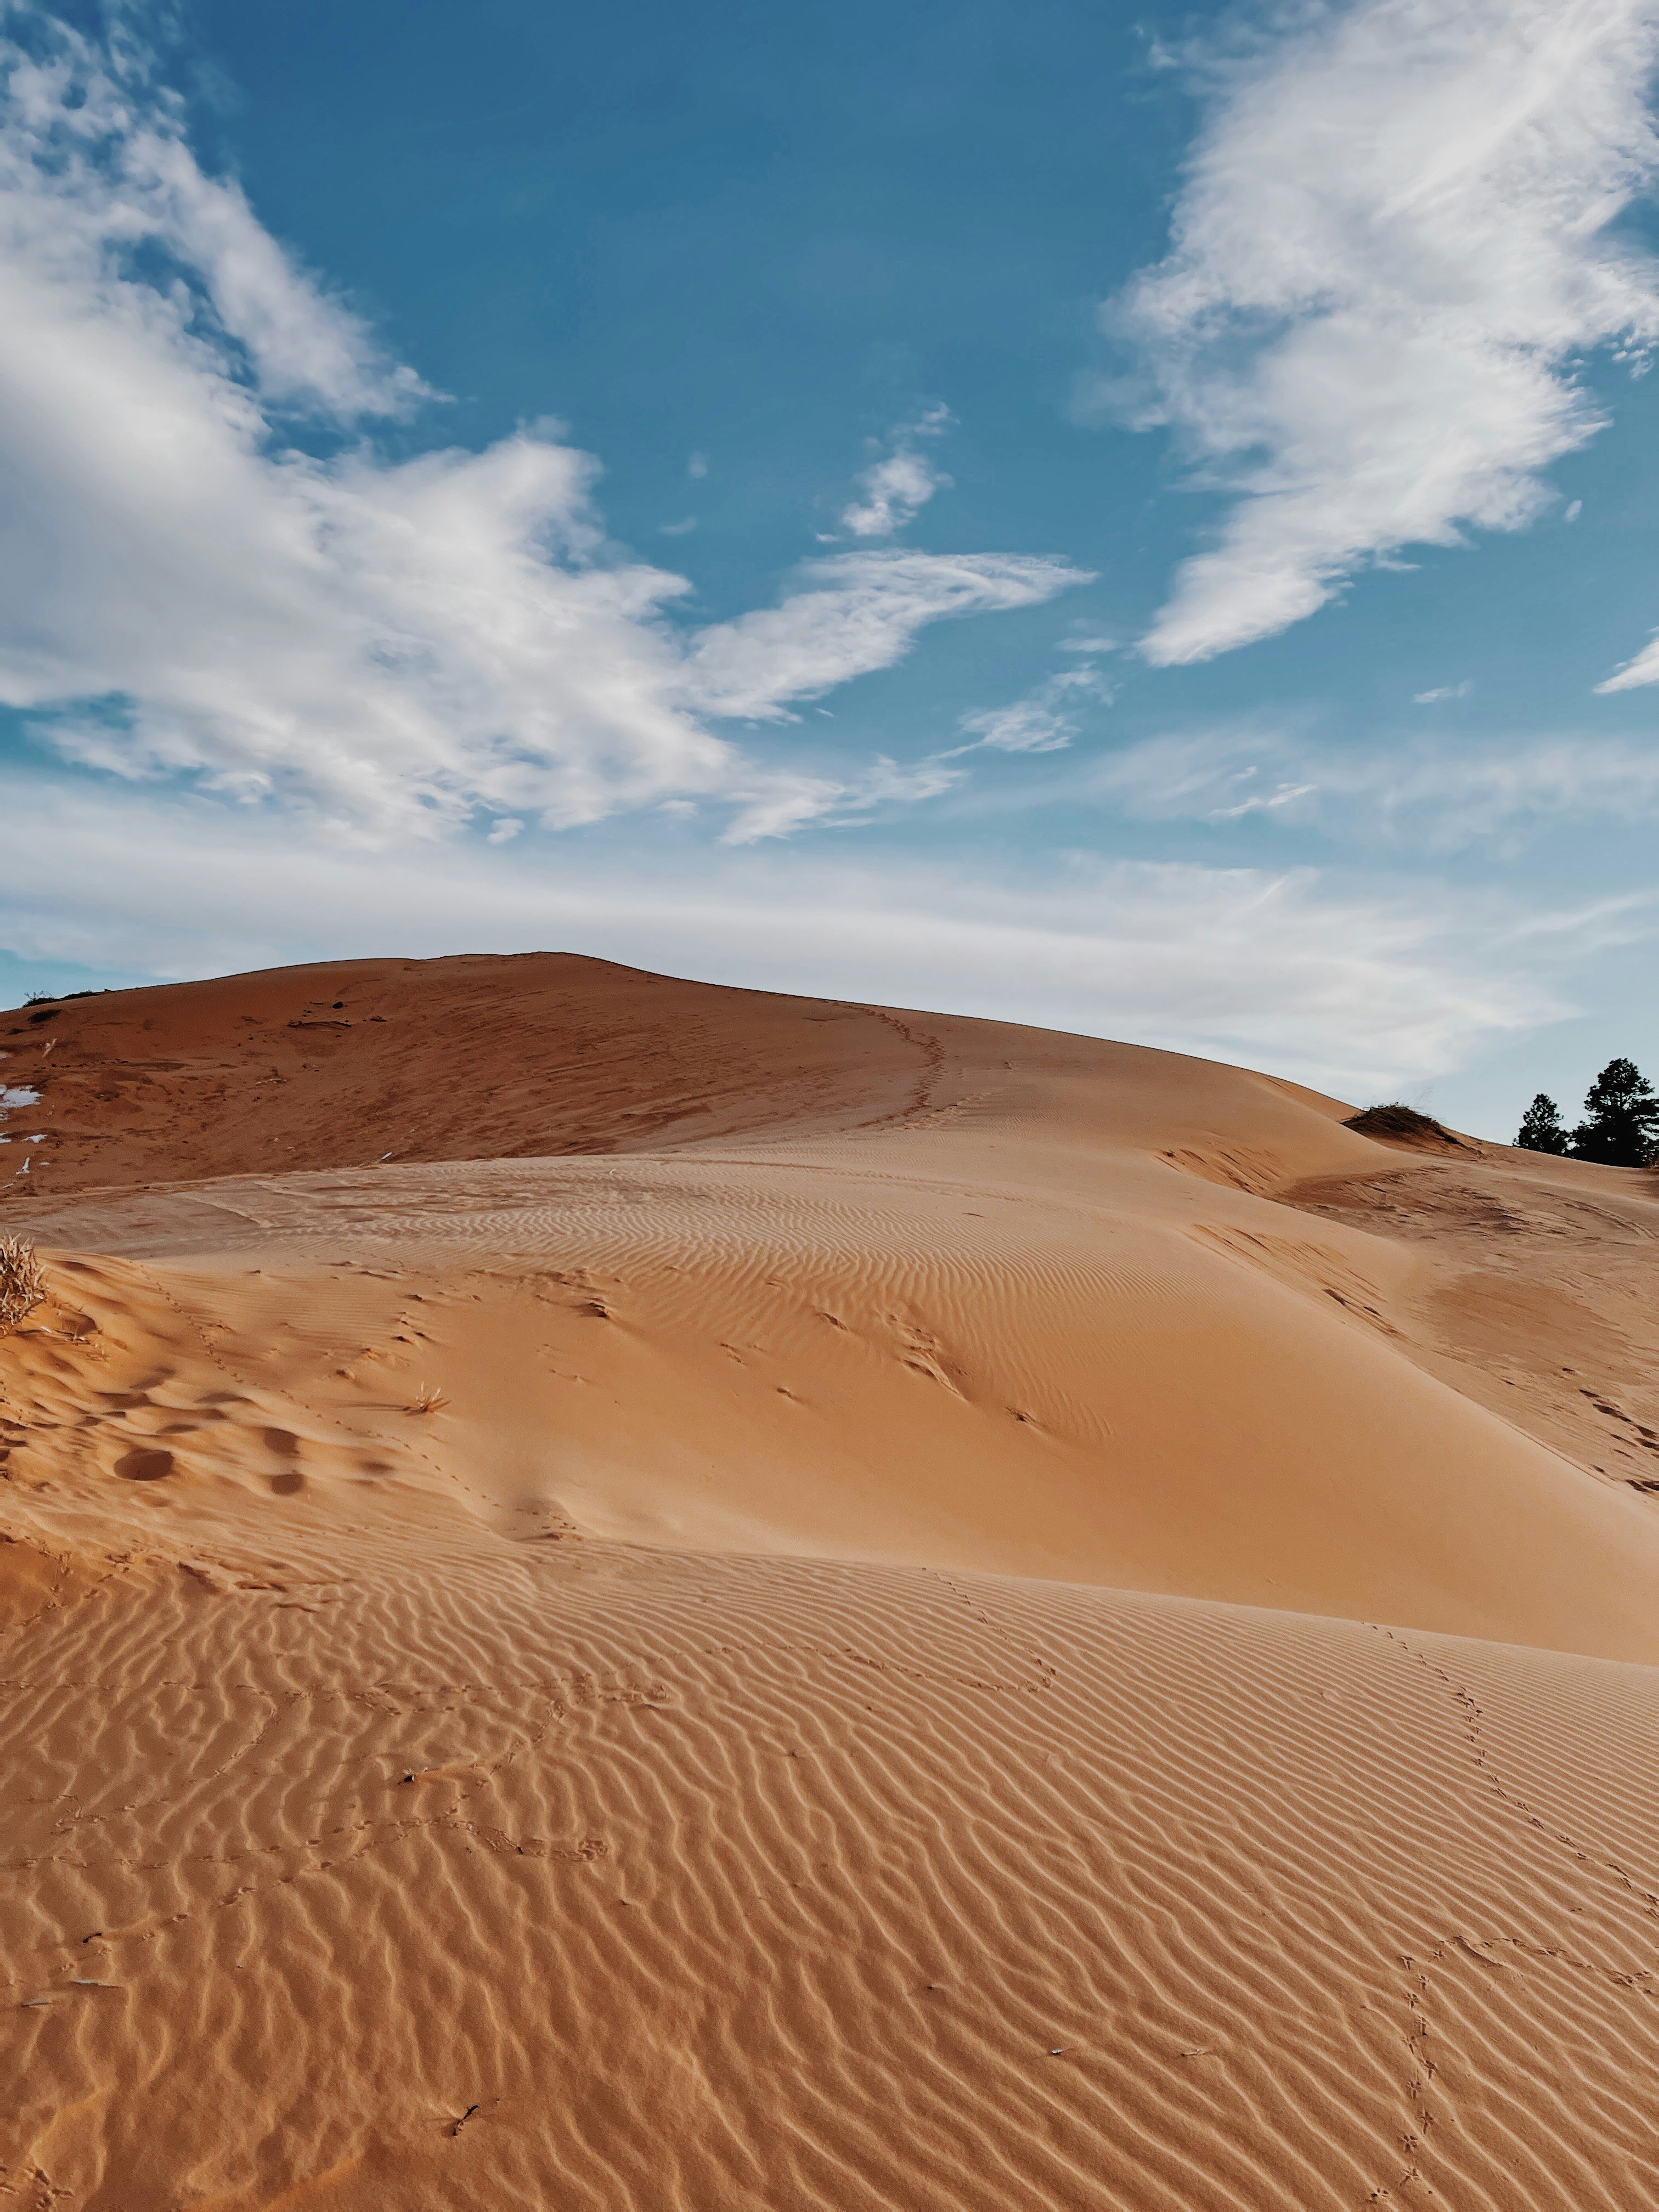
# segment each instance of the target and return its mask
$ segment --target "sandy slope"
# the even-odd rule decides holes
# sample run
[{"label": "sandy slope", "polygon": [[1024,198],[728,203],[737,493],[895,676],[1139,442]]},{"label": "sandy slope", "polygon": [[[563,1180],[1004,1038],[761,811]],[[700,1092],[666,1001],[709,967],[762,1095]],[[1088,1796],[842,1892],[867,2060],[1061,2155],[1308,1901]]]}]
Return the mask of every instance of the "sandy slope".
[{"label": "sandy slope", "polygon": [[545,955],[519,960],[362,963],[79,1001],[0,1035],[0,1082],[42,1093],[6,1130],[41,1133],[0,1213],[48,1250],[57,1303],[0,1353],[0,1645],[1,2078],[22,2085],[0,2128],[5,2202],[114,2207],[1338,2206],[1626,2207],[1659,2200],[1659,1490],[1658,1182],[1486,1146],[1413,1151],[1357,1136],[1338,1103],[1241,1070],[1005,1026],[718,990]]}]

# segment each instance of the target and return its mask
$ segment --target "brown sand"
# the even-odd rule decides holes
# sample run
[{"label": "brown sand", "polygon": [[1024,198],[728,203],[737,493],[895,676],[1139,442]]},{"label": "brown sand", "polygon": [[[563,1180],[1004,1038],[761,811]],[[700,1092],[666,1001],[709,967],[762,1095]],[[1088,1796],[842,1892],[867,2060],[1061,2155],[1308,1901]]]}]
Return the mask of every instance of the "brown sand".
[{"label": "brown sand", "polygon": [[1008,1026],[726,991],[544,957],[348,963],[76,1001],[0,1033],[0,1082],[41,1089],[0,1157],[0,1228],[41,1244],[55,1302],[0,1349],[0,2203],[94,2208],[917,2208],[1646,2207],[1659,2185],[1659,1317],[1652,1294],[1659,1179],[1511,1152],[1378,1142],[1341,1126],[1352,1108],[1238,1069]]}]

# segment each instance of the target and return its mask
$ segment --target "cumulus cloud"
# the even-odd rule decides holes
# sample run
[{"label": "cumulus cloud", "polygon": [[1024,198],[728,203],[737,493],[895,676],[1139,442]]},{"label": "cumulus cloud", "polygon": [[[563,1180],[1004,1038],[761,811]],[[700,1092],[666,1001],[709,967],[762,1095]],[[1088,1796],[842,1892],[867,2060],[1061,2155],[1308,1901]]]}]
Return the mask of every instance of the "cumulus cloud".
[{"label": "cumulus cloud", "polygon": [[8,856],[11,947],[21,955],[161,974],[204,974],[357,952],[369,941],[416,954],[557,946],[714,981],[976,1013],[1263,1065],[1352,1098],[1388,1095],[1459,1066],[1492,1038],[1534,1028],[1568,1010],[1561,991],[1576,960],[1629,925],[1613,917],[1453,894],[1434,884],[1335,885],[1318,872],[1049,859],[1038,877],[976,865],[861,866],[849,860],[730,852],[714,865],[606,866],[574,854],[555,872],[521,842],[490,853],[470,838],[453,845],[440,872],[402,848],[346,854],[267,813],[146,791],[118,795],[91,785],[25,791],[0,782],[0,806],[27,807],[38,832]]},{"label": "cumulus cloud", "polygon": [[785,717],[789,703],[897,660],[933,619],[1035,604],[1079,580],[1065,562],[1026,557],[860,555],[820,564],[778,607],[699,629],[675,618],[690,592],[685,579],[615,549],[593,501],[599,466],[550,422],[528,426],[488,448],[388,459],[365,435],[376,418],[403,416],[428,396],[417,376],[385,358],[368,329],[264,232],[237,184],[204,171],[147,55],[129,42],[100,48],[35,9],[12,8],[0,59],[0,703],[24,710],[71,760],[128,778],[185,775],[243,799],[285,798],[360,839],[432,835],[474,815],[564,826],[682,795],[752,807],[755,770],[718,721]]},{"label": "cumulus cloud", "polygon": [[1214,70],[1212,109],[1191,158],[1174,215],[1171,252],[1103,311],[1108,330],[1138,349],[1142,370],[1105,397],[1139,426],[1170,425],[1196,460],[1199,481],[1235,495],[1210,547],[1186,562],[1140,648],[1158,665],[1197,661],[1279,631],[1324,605],[1357,568],[1412,544],[1457,544],[1466,526],[1513,531],[1533,520],[1551,497],[1541,472],[1599,429],[1605,419],[1577,374],[1584,354],[1610,346],[1637,367],[1659,330],[1659,286],[1653,263],[1613,226],[1659,165],[1659,145],[1645,102],[1659,38],[1654,0],[1370,0],[1341,9],[1311,0],[1283,31]]},{"label": "cumulus cloud", "polygon": [[879,539],[897,534],[939,490],[951,488],[953,479],[939,468],[925,451],[924,441],[943,435],[955,422],[949,410],[941,404],[930,408],[914,422],[896,426],[889,434],[890,449],[856,477],[861,496],[842,511],[841,526],[854,537]]}]

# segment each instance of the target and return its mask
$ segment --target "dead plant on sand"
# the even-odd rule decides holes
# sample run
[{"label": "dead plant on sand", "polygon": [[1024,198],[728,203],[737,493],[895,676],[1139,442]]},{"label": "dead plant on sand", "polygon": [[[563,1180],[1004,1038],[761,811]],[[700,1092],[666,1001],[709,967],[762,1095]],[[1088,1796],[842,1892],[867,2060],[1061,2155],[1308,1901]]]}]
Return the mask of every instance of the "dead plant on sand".
[{"label": "dead plant on sand", "polygon": [[47,1290],[34,1248],[13,1237],[0,1237],[0,1336],[15,1332],[27,1315],[46,1300]]},{"label": "dead plant on sand", "polygon": [[1467,1141],[1434,1118],[1397,1101],[1372,1106],[1346,1119],[1343,1125],[1369,1137],[1434,1142],[1468,1150]]},{"label": "dead plant on sand", "polygon": [[424,1415],[441,1410],[449,1401],[441,1390],[422,1382],[419,1387],[415,1400],[404,1409],[410,1414]]}]

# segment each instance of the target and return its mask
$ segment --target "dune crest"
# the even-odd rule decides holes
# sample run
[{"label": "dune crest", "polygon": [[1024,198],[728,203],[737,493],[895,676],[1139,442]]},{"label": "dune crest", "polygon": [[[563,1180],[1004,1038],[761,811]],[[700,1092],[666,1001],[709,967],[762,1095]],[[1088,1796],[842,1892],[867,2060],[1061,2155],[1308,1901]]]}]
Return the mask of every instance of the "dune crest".
[{"label": "dune crest", "polygon": [[0,1225],[40,1245],[53,1302],[0,1346],[0,1672],[7,1676],[4,2068],[27,2091],[0,2136],[0,2181],[85,2206],[1631,2206],[1659,2193],[1655,1706],[1659,1624],[1659,1328],[1650,1297],[1659,1180],[1472,1143],[1429,1152],[1346,1127],[1352,1107],[1241,1069],[999,1024],[731,991],[542,956],[339,964],[65,1002],[10,1018],[0,1080],[31,1091],[29,1172],[7,1175]]}]

